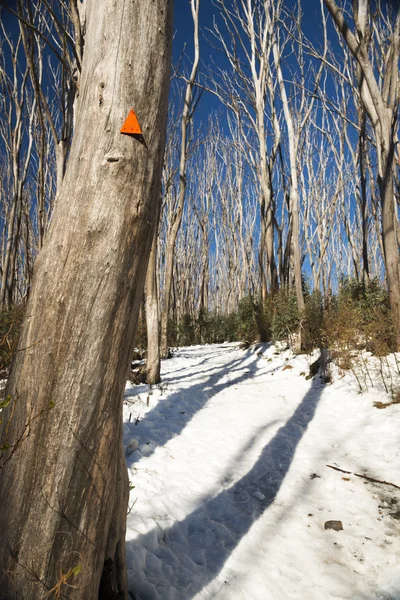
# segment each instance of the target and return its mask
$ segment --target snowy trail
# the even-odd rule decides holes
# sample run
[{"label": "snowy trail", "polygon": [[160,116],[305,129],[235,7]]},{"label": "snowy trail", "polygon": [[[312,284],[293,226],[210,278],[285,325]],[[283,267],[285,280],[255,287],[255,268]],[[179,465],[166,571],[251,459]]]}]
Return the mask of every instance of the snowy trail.
[{"label": "snowy trail", "polygon": [[[359,394],[350,375],[324,387],[319,380],[305,380],[309,367],[306,356],[293,357],[290,351],[278,352],[273,346],[262,352],[241,351],[235,345],[199,346],[179,350],[174,358],[163,363],[163,384],[150,395],[146,386],[127,386],[124,413],[127,462],[131,484],[131,511],[128,516],[127,549],[129,584],[138,600],[245,599],[253,600],[320,599],[340,598],[398,600],[400,596],[400,521],[390,516],[400,509],[396,488],[366,482],[351,475],[347,476],[327,468],[327,464],[400,484],[399,438],[400,414],[399,405],[379,411],[372,406],[379,392]],[[342,520],[343,531],[324,530],[325,521]]]}]

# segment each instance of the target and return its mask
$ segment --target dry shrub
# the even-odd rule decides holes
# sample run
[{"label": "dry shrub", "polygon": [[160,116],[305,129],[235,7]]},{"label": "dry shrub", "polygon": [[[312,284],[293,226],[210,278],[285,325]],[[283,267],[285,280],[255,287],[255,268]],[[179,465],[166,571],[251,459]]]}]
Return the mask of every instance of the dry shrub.
[{"label": "dry shrub", "polygon": [[400,404],[400,388],[393,393],[391,401],[384,403],[379,401],[375,402],[374,403],[374,407],[379,409],[383,409],[396,404]]},{"label": "dry shrub", "polygon": [[340,307],[325,313],[323,324],[323,335],[326,347],[330,348],[332,358],[339,368],[346,370],[350,370],[361,345],[360,330],[358,319],[358,315],[350,306],[342,304]]},{"label": "dry shrub", "polygon": [[327,340],[332,348],[336,348],[343,363],[348,363],[355,351],[366,349],[376,356],[385,356],[395,350],[395,340],[394,329],[391,317],[389,301],[387,292],[383,289],[378,281],[374,280],[368,285],[353,279],[343,281],[338,294],[332,301],[325,314],[323,328]]},{"label": "dry shrub", "polygon": [[[323,332],[326,346],[330,348],[333,360],[342,370],[352,370],[357,379],[360,389],[373,384],[369,369],[362,352],[366,350],[379,358],[381,366],[380,374],[387,392],[392,386],[391,376],[386,373],[385,357],[395,350],[395,334],[391,316],[388,295],[377,280],[371,281],[369,285],[365,285],[360,281],[348,279],[342,282],[338,295],[331,302],[324,315]],[[389,375],[390,381],[386,381]]]},{"label": "dry shrub", "polygon": [[24,314],[24,307],[20,306],[15,306],[10,309],[5,309],[0,312],[0,377],[4,379],[7,375],[13,355],[15,354]]}]

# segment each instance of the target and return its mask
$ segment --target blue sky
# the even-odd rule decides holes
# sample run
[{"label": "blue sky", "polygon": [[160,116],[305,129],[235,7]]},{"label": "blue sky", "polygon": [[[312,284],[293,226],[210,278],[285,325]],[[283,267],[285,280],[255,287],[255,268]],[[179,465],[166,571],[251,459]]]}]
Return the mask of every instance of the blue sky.
[{"label": "blue sky", "polygon": [[[212,36],[209,30],[213,28],[214,19],[221,26],[222,22],[219,13],[219,9],[215,5],[213,0],[200,0],[200,42],[201,70],[205,71],[213,63],[223,68],[227,65],[222,53],[216,50],[211,44]],[[193,58],[193,24],[190,5],[190,0],[175,0],[174,9],[174,25],[173,60],[175,64],[180,60],[184,47],[190,65]],[[320,6],[319,0],[302,0],[303,16],[303,29],[310,41],[322,43],[322,32]],[[206,122],[210,113],[221,110],[221,104],[211,93],[204,93],[196,113],[196,122]],[[296,0],[284,0],[285,7],[297,4]],[[225,0],[227,6],[229,6],[229,0]]]}]

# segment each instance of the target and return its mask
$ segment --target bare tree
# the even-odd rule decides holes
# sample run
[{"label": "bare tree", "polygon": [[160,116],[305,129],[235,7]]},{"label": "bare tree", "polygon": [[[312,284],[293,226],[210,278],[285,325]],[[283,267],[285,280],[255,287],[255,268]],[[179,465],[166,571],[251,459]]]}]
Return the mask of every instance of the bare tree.
[{"label": "bare tree", "polygon": [[[254,165],[257,171],[260,187],[260,210],[262,231],[260,250],[260,264],[262,287],[262,298],[266,297],[267,283],[272,291],[277,290],[279,286],[274,250],[274,200],[272,176],[277,149],[279,142],[274,129],[273,149],[267,147],[268,108],[274,95],[275,85],[271,79],[270,58],[272,47],[272,33],[280,13],[282,2],[254,0],[236,0],[230,5],[223,0],[218,0],[217,4],[226,30],[227,36],[215,25],[214,34],[229,62],[232,73],[223,72],[219,74],[220,83],[214,79],[214,87],[217,94],[230,109],[239,111],[255,134],[258,146],[258,155]],[[266,254],[267,270],[264,279],[264,253]],[[272,122],[274,116],[270,114]]]},{"label": "bare tree", "polygon": [[188,148],[188,127],[193,115],[193,111],[196,106],[196,101],[193,105],[193,92],[196,80],[200,57],[199,38],[199,16],[200,0],[191,0],[191,9],[194,27],[194,57],[191,72],[187,83],[181,121],[181,142],[179,166],[179,194],[177,206],[171,221],[169,222],[166,246],[166,258],[164,282],[164,294],[161,318],[161,355],[165,357],[168,353],[168,323],[170,308],[170,304],[174,259],[174,252],[177,235],[181,225],[185,199],[187,182],[186,167]]},{"label": "bare tree", "polygon": [[160,338],[158,288],[157,277],[157,250],[158,228],[158,220],[154,230],[150,256],[146,278],[145,291],[145,302],[147,342],[146,380],[149,385],[153,385],[157,384],[161,381],[160,374]]},{"label": "bare tree", "polygon": [[397,121],[400,95],[399,90],[400,25],[400,8],[398,9],[387,47],[379,50],[385,52],[380,72],[375,73],[371,53],[373,36],[367,34],[369,15],[369,4],[367,0],[358,0],[353,3],[353,13],[355,28],[354,34],[345,19],[343,13],[334,0],[323,0],[342,36],[359,65],[361,98],[373,128],[375,136],[378,161],[378,181],[382,210],[382,237],[390,303],[397,336],[397,347],[400,348],[400,275],[399,242],[397,238],[397,228],[396,201],[394,191],[394,161]]},{"label": "bare tree", "polygon": [[10,57],[10,75],[8,77],[4,62],[4,54],[2,53],[3,63],[1,67],[0,94],[0,108],[2,116],[0,127],[0,138],[5,150],[5,161],[2,176],[8,180],[8,192],[10,199],[6,217],[7,225],[4,233],[5,249],[2,261],[2,268],[0,302],[0,309],[12,303],[14,291],[16,253],[19,243],[23,205],[23,193],[31,160],[34,137],[34,124],[36,105],[36,100],[30,107],[30,117],[27,116],[27,108],[30,98],[28,86],[28,66],[20,70],[19,53],[22,42],[21,29],[15,43],[7,34],[2,23],[1,28],[2,35]]},{"label": "bare tree", "polygon": [[[81,65],[79,54],[82,49],[82,34],[76,18],[76,12],[77,8],[75,0],[70,3],[71,11],[64,3],[60,3],[58,17],[49,0],[18,0],[18,14],[25,54],[26,62],[28,66],[33,89],[37,103],[37,110],[42,132],[45,127],[45,121],[49,128],[53,139],[56,157],[57,177],[57,190],[60,191],[65,171],[73,130],[73,112],[75,99],[79,84],[79,76]],[[43,50],[44,44],[48,45],[54,52],[59,62],[60,71],[55,89],[59,98],[60,111],[57,111],[57,116],[52,113],[48,98],[44,90],[42,79],[43,61]],[[76,26],[75,36],[76,44],[72,36],[71,31],[72,26]]]},{"label": "bare tree", "polygon": [[[1,505],[0,524],[0,599],[36,600],[52,595],[85,600],[119,597],[127,598],[125,558],[125,531],[128,485],[122,442],[122,401],[153,234],[156,221],[165,136],[172,26],[172,1],[160,0],[149,3],[117,3],[107,0],[100,5],[92,0],[80,5],[80,18],[85,20],[85,40],[80,93],[76,108],[75,133],[67,168],[46,239],[36,263],[30,298],[17,352],[8,383],[0,428]],[[120,128],[133,103],[141,123],[147,147],[120,133]]]}]

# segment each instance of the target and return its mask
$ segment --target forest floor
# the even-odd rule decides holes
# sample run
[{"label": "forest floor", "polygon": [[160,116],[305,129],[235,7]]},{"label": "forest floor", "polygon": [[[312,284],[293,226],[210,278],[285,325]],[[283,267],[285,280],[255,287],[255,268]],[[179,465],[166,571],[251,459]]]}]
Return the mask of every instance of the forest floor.
[{"label": "forest floor", "polygon": [[[400,599],[400,487],[400,413],[400,403],[378,410],[373,403],[390,401],[371,366],[369,389],[361,394],[354,374],[333,368],[333,384],[323,384],[318,376],[306,379],[313,356],[294,356],[291,351],[265,345],[241,351],[237,344],[184,347],[162,365],[162,384],[150,391],[147,386],[126,385],[124,409],[124,437],[131,490],[127,534],[127,561],[131,597],[140,600],[257,600]],[[327,521],[341,521],[343,530],[325,529]],[[388,483],[377,483],[354,475],[358,473]]]}]

